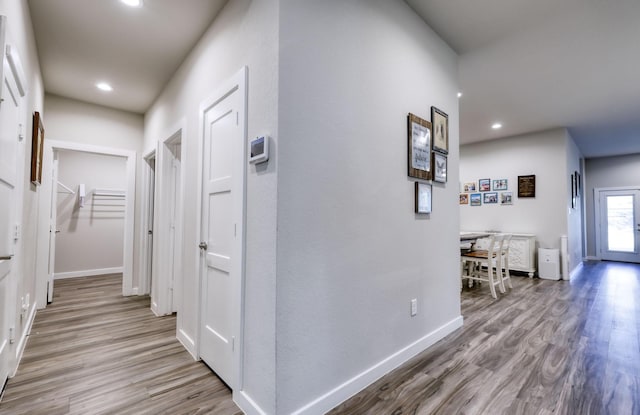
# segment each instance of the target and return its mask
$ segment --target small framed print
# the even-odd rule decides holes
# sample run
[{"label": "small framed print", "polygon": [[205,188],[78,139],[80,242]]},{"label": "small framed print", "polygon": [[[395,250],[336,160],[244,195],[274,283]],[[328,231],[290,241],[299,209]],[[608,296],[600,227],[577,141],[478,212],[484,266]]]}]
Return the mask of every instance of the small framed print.
[{"label": "small framed print", "polygon": [[409,112],[408,117],[408,176],[426,180],[432,180],[431,153],[431,123]]},{"label": "small framed print", "polygon": [[459,204],[462,205],[468,205],[469,203],[469,194],[465,193],[460,193],[459,200]]},{"label": "small framed print", "polygon": [[498,193],[496,192],[488,192],[483,194],[483,204],[497,204],[498,202]]},{"label": "small framed print", "polygon": [[513,203],[513,193],[511,192],[501,192],[500,195],[500,204],[503,205],[512,205]]},{"label": "small framed print", "polygon": [[434,174],[433,179],[435,182],[446,183],[447,179],[447,156],[443,154],[437,152],[433,152],[433,160]]},{"label": "small framed print", "polygon": [[424,214],[430,214],[432,209],[432,186],[429,184],[417,182],[415,184],[415,213]]},{"label": "small framed print", "polygon": [[444,154],[448,154],[449,141],[448,138],[448,115],[436,107],[432,106],[431,109],[431,119],[433,131],[433,150]]},{"label": "small framed print", "polygon": [[470,205],[473,206],[481,206],[482,202],[482,194],[478,193],[472,193],[474,194],[470,194]]},{"label": "small framed print", "polygon": [[474,182],[468,182],[463,184],[463,192],[468,193],[475,192],[476,190],[476,183]]},{"label": "small framed print", "polygon": [[495,179],[497,180],[493,180],[493,190],[495,191],[506,190],[508,189],[507,180],[508,179]]},{"label": "small framed print", "polygon": [[480,179],[479,182],[479,191],[483,192],[490,191],[491,189],[491,180],[489,179]]}]

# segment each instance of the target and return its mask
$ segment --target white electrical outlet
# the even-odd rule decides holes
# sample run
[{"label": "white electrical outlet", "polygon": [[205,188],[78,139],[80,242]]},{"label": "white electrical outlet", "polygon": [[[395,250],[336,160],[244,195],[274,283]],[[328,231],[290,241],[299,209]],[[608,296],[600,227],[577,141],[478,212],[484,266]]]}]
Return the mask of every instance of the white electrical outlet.
[{"label": "white electrical outlet", "polygon": [[412,317],[417,315],[417,299],[412,299],[410,303],[411,305],[411,315]]}]

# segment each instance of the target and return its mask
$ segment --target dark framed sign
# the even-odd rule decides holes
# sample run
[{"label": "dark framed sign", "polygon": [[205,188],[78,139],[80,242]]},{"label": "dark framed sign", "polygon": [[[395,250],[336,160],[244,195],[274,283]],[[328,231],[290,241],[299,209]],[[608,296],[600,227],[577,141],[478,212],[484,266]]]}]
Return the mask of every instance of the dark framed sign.
[{"label": "dark framed sign", "polygon": [[535,198],[535,175],[527,175],[525,176],[518,176],[518,198]]}]

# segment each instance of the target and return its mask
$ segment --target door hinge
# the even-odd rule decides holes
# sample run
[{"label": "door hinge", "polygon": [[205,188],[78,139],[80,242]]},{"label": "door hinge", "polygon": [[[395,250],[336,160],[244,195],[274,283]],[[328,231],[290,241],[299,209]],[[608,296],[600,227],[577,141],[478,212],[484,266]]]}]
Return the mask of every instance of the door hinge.
[{"label": "door hinge", "polygon": [[232,351],[236,350],[235,349],[235,336],[232,336]]},{"label": "door hinge", "polygon": [[15,327],[14,329],[13,327],[9,329],[9,338],[10,344],[13,344],[15,341]]}]

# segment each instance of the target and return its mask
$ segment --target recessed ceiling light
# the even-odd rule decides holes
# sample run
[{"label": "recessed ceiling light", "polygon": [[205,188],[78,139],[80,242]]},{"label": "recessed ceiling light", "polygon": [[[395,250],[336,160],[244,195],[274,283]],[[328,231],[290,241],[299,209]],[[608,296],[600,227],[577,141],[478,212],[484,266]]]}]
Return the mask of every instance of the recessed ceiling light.
[{"label": "recessed ceiling light", "polygon": [[128,6],[133,7],[141,7],[142,5],[142,0],[121,0],[121,2]]},{"label": "recessed ceiling light", "polygon": [[458,98],[460,98],[464,95],[463,94],[462,92],[458,92],[457,95]]},{"label": "recessed ceiling light", "polygon": [[111,85],[105,82],[100,82],[96,84],[96,87],[101,90],[107,92],[111,92],[113,89]]},{"label": "recessed ceiling light", "polygon": [[498,129],[502,128],[502,124],[498,122],[494,123],[491,127],[493,129]]}]

